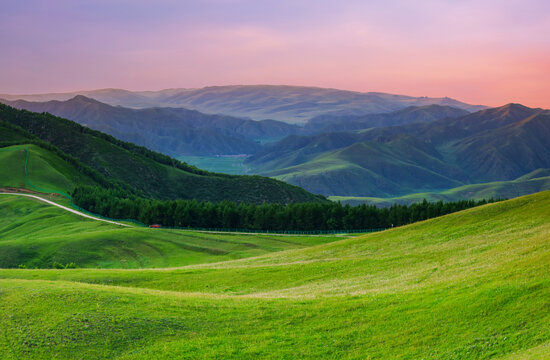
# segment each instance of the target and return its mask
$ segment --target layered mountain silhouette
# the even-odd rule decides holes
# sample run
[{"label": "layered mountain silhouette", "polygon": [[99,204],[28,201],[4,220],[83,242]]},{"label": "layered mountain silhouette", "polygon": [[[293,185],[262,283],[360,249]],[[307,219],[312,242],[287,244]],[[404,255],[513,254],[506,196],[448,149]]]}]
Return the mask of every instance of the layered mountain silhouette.
[{"label": "layered mountain silhouette", "polygon": [[529,108],[516,104],[509,104],[500,108],[488,109],[456,118],[446,118],[428,123],[415,123],[399,126],[375,128],[356,132],[336,132],[304,137],[298,136],[289,137],[264,149],[249,159],[249,164],[256,167],[262,174],[276,177],[314,192],[329,195],[368,196],[387,197],[419,192],[447,189],[461,185],[515,179],[538,169],[550,169],[550,111]]},{"label": "layered mountain silhouette", "polygon": [[108,105],[81,95],[65,101],[29,102],[24,100],[10,101],[1,100],[6,104],[21,109],[37,112],[46,112],[75,121],[90,128],[107,133],[119,139],[135,143],[172,156],[187,155],[252,154],[260,149],[259,142],[280,138],[301,131],[296,125],[270,120],[256,121],[220,115],[210,115],[182,108],[159,108],[133,109]]},{"label": "layered mountain silhouette", "polygon": [[[47,112],[76,121],[91,128],[172,156],[193,155],[248,154],[247,166],[255,173],[276,178],[317,193],[329,196],[396,197],[414,193],[435,192],[467,185],[503,181],[515,181],[531,173],[542,173],[550,168],[550,111],[512,104],[490,109],[464,104],[448,98],[435,99],[373,93],[356,93],[337,90],[286,86],[228,86],[197,89],[177,89],[154,92],[133,92],[109,89],[87,93],[117,106],[113,106],[81,95],[62,101],[31,102],[23,100],[2,101],[12,106],[38,112]],[[138,107],[167,104],[178,106],[184,105],[215,113],[225,112],[253,118],[279,116],[287,121],[304,122],[300,126],[276,120],[259,121],[226,115],[214,115],[179,107]],[[34,95],[35,100],[67,96],[67,94]]]},{"label": "layered mountain silhouette", "polygon": [[14,95],[0,94],[0,98],[11,100],[43,101],[56,100],[65,101],[77,95],[83,95],[111,105],[135,108],[162,107],[182,107],[210,114],[221,114],[258,120],[271,119],[292,123],[304,123],[317,116],[324,115],[362,115],[395,111],[411,106],[423,106],[435,104],[454,107],[472,112],[485,108],[484,106],[471,105],[449,98],[438,98],[418,97],[372,92],[365,93],[349,91],[311,87],[262,85],[237,85],[235,86],[216,86],[197,89],[172,89],[156,91],[133,92],[120,89],[107,89],[66,93],[30,95]]},{"label": "layered mountain silhouette", "polygon": [[421,107],[410,107],[390,113],[376,114],[358,117],[352,116],[353,120],[343,121],[350,117],[326,116],[321,124],[318,117],[307,123],[304,127],[273,120],[264,120],[258,121],[222,115],[211,115],[183,108],[157,108],[134,109],[108,105],[82,95],[78,95],[66,101],[53,100],[45,102],[31,102],[24,100],[9,101],[0,99],[1,102],[16,108],[37,112],[46,112],[75,121],[90,128],[107,133],[119,139],[135,143],[172,156],[189,155],[219,155],[254,154],[261,150],[260,143],[278,140],[290,135],[305,135],[317,133],[323,130],[332,131],[332,129],[346,128],[358,129],[399,124],[434,121],[446,117],[455,117],[469,113],[467,111],[446,106],[432,105]]}]

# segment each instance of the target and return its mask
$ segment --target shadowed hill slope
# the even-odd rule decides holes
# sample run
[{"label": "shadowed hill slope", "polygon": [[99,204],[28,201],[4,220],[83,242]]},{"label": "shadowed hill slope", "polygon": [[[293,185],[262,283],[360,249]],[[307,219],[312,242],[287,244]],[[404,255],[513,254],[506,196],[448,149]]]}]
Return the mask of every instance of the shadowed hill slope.
[{"label": "shadowed hill slope", "polygon": [[465,110],[448,106],[436,105],[427,105],[425,106],[412,106],[399,110],[388,113],[374,114],[359,116],[352,116],[322,115],[312,119],[305,124],[305,128],[311,132],[322,133],[341,131],[352,131],[377,127],[382,127],[403,125],[411,123],[426,123],[435,121],[446,118],[456,118],[470,114]]},{"label": "shadowed hill slope", "polygon": [[255,167],[263,174],[275,177],[302,186],[311,191],[328,195],[392,197],[418,192],[437,192],[463,185],[500,181],[511,181],[533,171],[550,167],[550,111],[540,109],[532,109],[516,104],[509,104],[499,108],[485,110],[457,118],[447,118],[431,122],[370,129],[358,132],[329,133],[306,137],[289,137],[260,151],[248,160],[249,165]]},{"label": "shadowed hill slope", "polygon": [[19,126],[34,136],[53,145],[98,172],[111,181],[123,184],[146,196],[163,199],[172,199],[176,198],[215,201],[227,200],[259,203],[266,202],[288,203],[314,201],[326,201],[297,187],[272,179],[256,176],[234,176],[203,171],[142,147],[118,140],[108,135],[89,129],[71,121],[46,114],[39,114],[21,110],[17,110],[5,105],[0,105],[0,120]]},{"label": "shadowed hill slope", "polygon": [[80,95],[66,101],[30,102],[22,100],[14,101],[3,101],[8,105],[21,109],[37,112],[48,112],[54,115],[69,119],[96,130],[102,131],[122,140],[131,142],[172,156],[187,155],[249,154],[256,152],[260,147],[257,142],[269,139],[278,139],[299,131],[298,127],[281,122],[270,120],[256,121],[221,115],[210,115],[182,108],[158,108],[134,109],[111,106]]}]

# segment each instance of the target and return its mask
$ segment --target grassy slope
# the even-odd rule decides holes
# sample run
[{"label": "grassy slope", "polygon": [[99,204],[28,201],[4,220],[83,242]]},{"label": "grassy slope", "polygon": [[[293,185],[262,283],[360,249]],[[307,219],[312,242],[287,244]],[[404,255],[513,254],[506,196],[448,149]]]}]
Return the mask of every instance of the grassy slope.
[{"label": "grassy slope", "polygon": [[29,155],[27,167],[30,181],[34,185],[42,189],[54,191],[71,192],[77,184],[94,184],[93,180],[82,174],[76,169],[68,163],[53,153],[38,146],[30,144],[25,145],[18,145],[0,148],[0,168],[9,170],[0,172],[0,186],[26,188],[32,190],[36,190],[25,182],[25,170],[24,170],[26,155],[25,149],[29,150]]},{"label": "grassy slope", "polygon": [[65,264],[73,261],[80,267],[125,268],[181,266],[191,264],[213,262],[260,255],[268,252],[299,248],[341,239],[334,236],[313,237],[295,236],[219,234],[210,234],[195,232],[187,232],[164,229],[127,228],[86,219],[35,200],[7,195],[0,195],[0,268],[13,267],[23,264],[32,267],[46,268],[51,267],[54,261]]},{"label": "grassy slope", "polygon": [[82,162],[112,180],[120,182],[152,198],[171,199],[179,198],[209,201],[220,201],[224,200],[260,203],[265,202],[290,203],[295,202],[322,202],[326,201],[300,188],[273,179],[257,176],[235,176],[210,173],[181,164],[174,166],[176,160],[171,160],[165,156],[137,146],[117,140],[105,134],[91,130],[71,121],[45,114],[40,114],[16,109],[0,104],[0,119],[21,127],[30,133],[54,145],[64,152],[77,158]]},{"label": "grassy slope", "polygon": [[345,148],[322,153],[318,156],[304,163],[268,172],[264,174],[305,188],[312,192],[331,195],[353,195],[368,194],[378,196],[388,196],[388,194],[406,194],[419,189],[448,188],[458,186],[463,183],[452,178],[465,178],[456,167],[446,164],[436,156],[432,148],[413,139],[405,137],[395,140],[388,144],[377,142],[368,142],[356,143]]},{"label": "grassy slope", "polygon": [[503,181],[487,183],[467,185],[439,192],[416,193],[398,197],[385,198],[369,197],[337,196],[332,196],[328,198],[333,201],[339,201],[346,204],[355,205],[363,203],[380,205],[381,206],[390,206],[395,203],[404,203],[409,204],[427,199],[429,201],[455,201],[463,199],[477,199],[502,198],[513,198],[550,189],[550,176],[547,176],[548,169],[540,169],[512,181]]},{"label": "grassy slope", "polygon": [[25,177],[24,166],[26,154],[23,148],[19,146],[15,147],[13,146],[8,148],[0,148],[0,164],[2,164],[2,170],[0,173],[0,185],[7,187],[19,187],[23,188],[26,186]]},{"label": "grassy slope", "polygon": [[1,270],[0,279],[0,313],[4,315],[0,324],[0,349],[7,358],[33,357],[90,358],[119,357],[123,359],[148,358],[314,358],[441,359],[544,358],[549,355],[550,327],[550,191],[481,207],[396,229],[309,248],[220,263],[165,270]]}]

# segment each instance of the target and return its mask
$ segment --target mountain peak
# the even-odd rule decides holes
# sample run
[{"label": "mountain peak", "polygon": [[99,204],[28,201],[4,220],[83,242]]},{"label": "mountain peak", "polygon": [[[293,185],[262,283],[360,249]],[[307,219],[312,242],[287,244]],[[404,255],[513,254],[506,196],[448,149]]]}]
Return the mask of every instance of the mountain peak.
[{"label": "mountain peak", "polygon": [[95,100],[95,99],[78,94],[79,95],[77,95],[67,101],[76,102],[88,102],[99,103],[99,101]]}]

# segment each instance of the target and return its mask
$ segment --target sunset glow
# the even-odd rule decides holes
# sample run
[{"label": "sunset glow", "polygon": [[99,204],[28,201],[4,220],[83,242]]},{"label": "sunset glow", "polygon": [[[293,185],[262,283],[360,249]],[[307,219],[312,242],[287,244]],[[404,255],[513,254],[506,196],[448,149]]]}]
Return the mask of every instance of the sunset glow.
[{"label": "sunset glow", "polygon": [[283,84],[328,87],[360,91],[375,91],[421,96],[447,96],[471,103],[495,106],[515,101],[529,106],[550,108],[550,3],[542,0],[516,1],[483,0],[479,1],[419,1],[391,0],[383,2],[287,0],[282,1],[220,0],[106,1],[64,1],[30,1],[5,3],[0,14],[0,93],[21,93],[55,92],[112,87],[134,90],[155,90],[174,87],[197,87],[234,84]]}]

